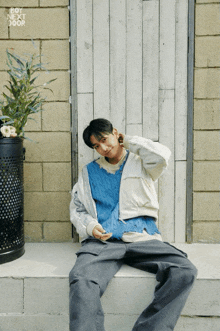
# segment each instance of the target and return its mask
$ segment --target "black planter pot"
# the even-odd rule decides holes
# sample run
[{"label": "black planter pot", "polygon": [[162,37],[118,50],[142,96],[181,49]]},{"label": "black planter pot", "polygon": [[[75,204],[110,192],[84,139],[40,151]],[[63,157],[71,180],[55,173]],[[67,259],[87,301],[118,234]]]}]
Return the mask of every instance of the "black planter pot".
[{"label": "black planter pot", "polygon": [[23,183],[23,164],[24,156],[23,139],[17,137],[15,138],[0,138],[0,264],[12,261],[18,258],[24,254],[24,227],[23,206],[24,202]]}]

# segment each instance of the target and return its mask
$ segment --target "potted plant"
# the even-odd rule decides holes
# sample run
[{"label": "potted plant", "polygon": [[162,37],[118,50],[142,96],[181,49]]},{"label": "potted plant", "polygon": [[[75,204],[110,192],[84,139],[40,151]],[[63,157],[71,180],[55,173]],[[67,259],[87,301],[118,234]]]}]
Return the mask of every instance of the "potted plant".
[{"label": "potted plant", "polygon": [[36,62],[39,56],[29,55],[28,58],[21,58],[20,56],[13,54],[7,50],[7,61],[9,80],[9,85],[4,85],[10,94],[2,93],[3,98],[0,102],[0,264],[14,260],[24,254],[24,232],[23,209],[23,162],[24,156],[23,139],[29,139],[25,134],[24,128],[28,119],[35,120],[30,116],[42,110],[42,106],[47,98],[42,98],[40,89],[49,89],[45,86],[56,79],[53,79],[40,85],[35,84],[41,70],[45,70],[44,65]]}]

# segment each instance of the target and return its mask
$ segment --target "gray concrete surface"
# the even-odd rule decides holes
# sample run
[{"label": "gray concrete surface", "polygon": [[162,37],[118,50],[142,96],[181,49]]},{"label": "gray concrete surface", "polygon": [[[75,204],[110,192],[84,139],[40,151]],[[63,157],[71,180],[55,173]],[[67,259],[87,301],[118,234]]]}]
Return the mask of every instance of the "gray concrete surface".
[{"label": "gray concrete surface", "polygon": [[[15,261],[0,265],[0,331],[68,331],[68,274],[76,259],[75,253],[81,244],[65,243],[30,243],[25,245],[25,255]],[[191,260],[198,268],[198,276],[197,280],[175,329],[177,331],[205,331],[209,330],[220,331],[220,245],[200,244],[175,244],[178,248],[187,252]],[[140,312],[151,302],[156,282],[154,275],[125,266],[123,266],[110,283],[102,299],[103,306],[106,316],[106,331],[130,331]]]}]

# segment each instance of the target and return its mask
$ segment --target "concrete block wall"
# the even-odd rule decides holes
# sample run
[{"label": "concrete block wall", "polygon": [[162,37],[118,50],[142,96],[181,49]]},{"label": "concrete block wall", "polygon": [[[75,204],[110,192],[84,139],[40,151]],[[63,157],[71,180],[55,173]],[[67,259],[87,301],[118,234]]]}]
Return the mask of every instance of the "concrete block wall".
[{"label": "concrete block wall", "polygon": [[[43,112],[35,116],[36,122],[30,120],[25,128],[26,136],[36,142],[24,141],[24,145],[26,149],[26,159],[24,165],[24,181],[25,199],[24,212],[26,241],[38,242],[45,241],[50,242],[71,241],[71,225],[69,221],[69,207],[71,184],[71,147],[70,124],[70,110],[69,97],[70,93],[69,54],[69,0],[0,0],[0,94],[7,79],[6,54],[6,48],[13,50],[16,54],[33,53],[40,54],[39,62],[48,63],[46,66],[50,73],[42,72],[37,83],[43,83],[54,78],[58,79],[49,86],[54,92],[47,91],[44,95],[48,98]],[[22,8],[22,14],[25,14],[25,26],[9,26],[7,15],[11,7],[16,8]]]},{"label": "concrete block wall", "polygon": [[220,243],[220,144],[220,92],[219,88],[220,84],[220,59],[219,55],[220,41],[220,0],[196,0],[195,27],[195,79],[194,102],[194,159],[193,182],[194,197],[193,202],[193,242]]}]

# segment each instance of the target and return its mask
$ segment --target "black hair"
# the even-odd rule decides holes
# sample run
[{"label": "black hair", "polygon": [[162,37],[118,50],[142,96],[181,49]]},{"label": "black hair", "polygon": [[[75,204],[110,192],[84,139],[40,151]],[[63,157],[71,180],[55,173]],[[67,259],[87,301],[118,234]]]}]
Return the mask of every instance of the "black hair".
[{"label": "black hair", "polygon": [[90,138],[93,134],[97,140],[100,140],[103,136],[103,134],[109,134],[113,133],[113,126],[111,122],[107,120],[102,118],[97,118],[99,119],[95,119],[90,122],[89,126],[87,126],[83,133],[83,139],[85,143],[88,147],[93,148],[93,146],[90,140]]}]

